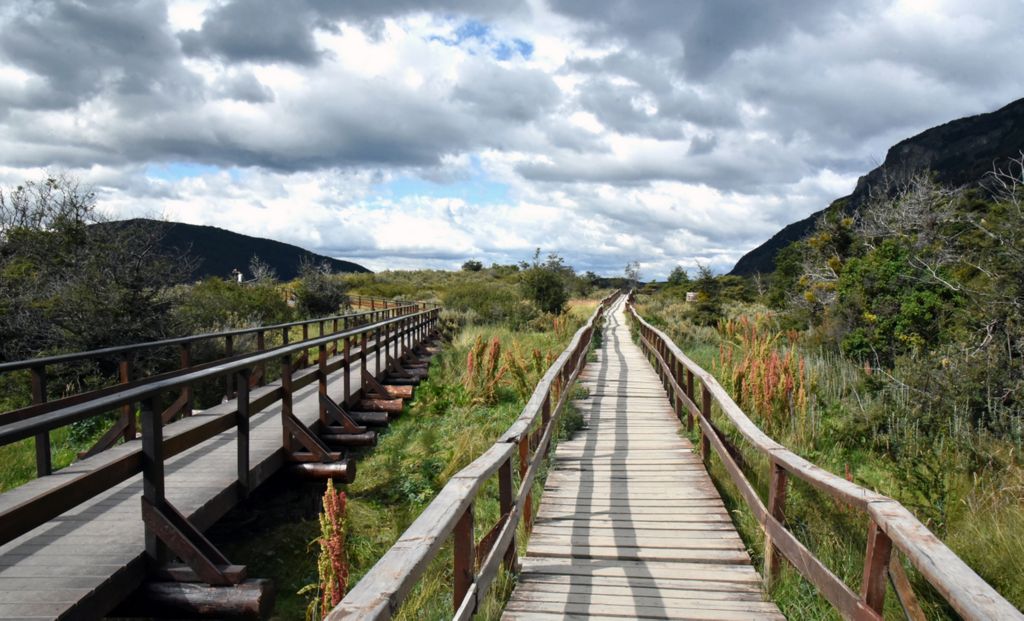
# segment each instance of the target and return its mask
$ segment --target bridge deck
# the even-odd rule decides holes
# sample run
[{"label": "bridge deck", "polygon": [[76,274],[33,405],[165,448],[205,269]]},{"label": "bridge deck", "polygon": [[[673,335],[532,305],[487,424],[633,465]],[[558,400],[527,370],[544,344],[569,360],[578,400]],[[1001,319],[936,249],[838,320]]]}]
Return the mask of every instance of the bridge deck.
[{"label": "bridge deck", "polygon": [[[139,474],[16,539],[0,547],[0,619],[96,619],[101,617],[141,583],[145,575],[145,542],[141,511],[142,478]],[[166,461],[166,496],[172,504],[202,530],[210,526],[240,500],[236,484],[237,433],[233,428]],[[250,466],[252,487],[260,485],[285,463],[279,402],[250,417]],[[0,506],[15,504],[90,470],[139,447],[138,439],[116,447],[0,495]],[[317,383],[313,383],[294,393],[293,413],[307,425],[318,419]],[[232,411],[237,406],[231,401],[165,426],[165,439],[181,434],[211,415]],[[329,384],[329,395],[340,401],[342,389],[341,373],[334,373]],[[351,385],[353,393],[359,389],[360,365],[356,358],[352,362]],[[254,388],[251,395],[254,400],[274,386]],[[296,373],[296,377],[316,370],[311,368]],[[367,366],[375,369],[372,355]]]},{"label": "bridge deck", "polygon": [[638,347],[631,340],[621,300],[609,315],[597,363],[589,363],[579,379],[589,390],[589,397],[575,403],[584,414],[588,427],[556,448],[556,464],[548,476],[539,512],[517,583],[502,619],[533,619],[783,619],[777,606],[763,599],[760,575],[755,571],[717,491],[688,439],[679,436],[679,424],[658,378]]}]

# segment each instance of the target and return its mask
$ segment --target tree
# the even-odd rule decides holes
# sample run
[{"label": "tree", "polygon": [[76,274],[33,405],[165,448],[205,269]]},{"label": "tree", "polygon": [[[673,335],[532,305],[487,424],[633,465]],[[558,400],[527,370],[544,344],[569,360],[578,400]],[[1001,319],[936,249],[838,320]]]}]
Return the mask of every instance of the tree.
[{"label": "tree", "polygon": [[523,271],[521,282],[521,287],[525,296],[530,299],[544,312],[559,314],[564,310],[564,306],[568,298],[568,292],[567,281],[574,278],[574,272],[571,267],[565,265],[563,259],[558,255],[554,253],[549,254],[547,261],[541,263],[539,259],[541,249],[537,248],[533,260]]},{"label": "tree", "polygon": [[690,279],[685,269],[681,266],[676,266],[671,272],[667,281],[670,286],[686,286],[690,284]]},{"label": "tree", "polygon": [[483,263],[478,260],[468,260],[463,263],[461,267],[462,271],[477,272],[483,270]]},{"label": "tree", "polygon": [[698,274],[694,284],[697,294],[697,299],[690,309],[690,319],[696,323],[702,325],[715,325],[722,315],[719,294],[719,283],[709,266],[697,263]]},{"label": "tree", "polygon": [[170,312],[171,303],[165,292],[172,283],[179,282],[191,272],[194,262],[186,253],[173,253],[162,249],[160,233],[131,223],[109,222],[97,227],[96,195],[72,177],[54,173],[37,182],[32,180],[7,191],[0,191],[0,360],[12,360],[48,353],[93,349],[167,337],[173,328]]},{"label": "tree", "polygon": [[641,266],[639,261],[632,261],[627,264],[624,270],[625,278],[629,283],[631,288],[635,289],[638,287],[641,274]]},{"label": "tree", "polygon": [[277,271],[269,264],[256,255],[253,255],[249,264],[249,268],[254,280],[258,283],[273,283],[277,281]]},{"label": "tree", "polygon": [[304,258],[300,265],[300,277],[295,291],[298,308],[306,317],[326,316],[336,314],[342,306],[348,302],[346,282],[332,273],[332,269],[328,263],[316,263]]}]

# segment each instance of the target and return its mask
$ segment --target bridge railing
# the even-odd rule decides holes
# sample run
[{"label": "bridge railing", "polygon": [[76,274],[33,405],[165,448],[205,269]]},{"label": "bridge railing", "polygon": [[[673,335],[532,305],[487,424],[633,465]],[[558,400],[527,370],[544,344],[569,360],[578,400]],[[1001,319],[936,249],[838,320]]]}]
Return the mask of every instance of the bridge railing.
[{"label": "bridge railing", "polygon": [[[254,342],[256,352],[267,351],[269,340],[279,339],[282,344],[309,342],[313,338],[388,319],[411,314],[423,310],[418,302],[387,305],[374,310],[248,328],[223,331],[10,362],[0,364],[0,374],[27,370],[30,376],[31,405],[0,413],[0,426],[32,418],[127,388],[172,378],[234,360],[240,360],[252,353],[238,351],[242,339],[247,337]],[[116,364],[119,384],[66,396],[53,400],[48,399],[48,368],[87,361]],[[132,440],[138,435],[135,411],[131,403],[122,406],[119,417],[91,449],[82,453],[79,457],[88,457],[114,446],[119,439]],[[179,364],[177,370],[140,377],[133,371],[133,362],[143,355],[173,355],[176,350]],[[193,412],[194,384],[185,384],[177,398],[160,414],[164,423],[179,415],[188,416]],[[52,474],[50,434],[42,432],[35,437],[36,468],[38,477]],[[214,344],[223,355],[198,364],[194,362],[194,350],[202,344]],[[266,364],[260,364],[249,377],[250,387],[266,385]],[[224,379],[223,399],[233,399],[237,391],[235,376],[227,375]],[[294,365],[302,369],[314,363],[301,356]],[[295,341],[291,335],[296,330],[301,330],[301,336]],[[314,326],[318,328],[315,335],[309,334]]]},{"label": "bridge railing", "polygon": [[[399,316],[259,352],[129,386],[123,386],[63,402],[60,407],[30,417],[0,422],[0,446],[41,434],[102,413],[140,403],[142,443],[130,442],[114,447],[89,461],[90,467],[52,477],[38,479],[0,497],[0,546],[141,472],[143,476],[145,501],[156,508],[166,507],[164,496],[164,464],[169,458],[233,428],[237,429],[237,491],[241,498],[248,494],[250,473],[248,444],[250,416],[280,401],[286,451],[294,438],[305,451],[305,461],[329,461],[340,456],[331,452],[291,413],[294,392],[317,381],[320,395],[326,397],[329,376],[340,369],[346,400],[352,392],[352,368],[358,360],[361,372],[367,372],[367,356],[397,361],[401,352],[408,351],[435,332],[440,310],[432,309]],[[237,391],[234,403],[177,421],[164,430],[160,413],[154,406],[161,395],[180,392],[201,381],[235,378]],[[280,364],[280,383],[250,389],[250,377],[271,362]],[[337,413],[321,401],[319,426],[336,424]],[[316,366],[302,371],[296,370],[296,362],[304,358],[311,347],[317,350]],[[147,537],[147,549],[157,546],[155,537]],[[387,362],[375,371],[386,372]],[[151,555],[160,558],[154,548]]]},{"label": "bridge railing", "polygon": [[392,299],[376,296],[348,295],[349,307],[356,309],[368,309],[373,310],[393,308],[397,306],[408,306],[413,305],[417,306],[419,310],[425,310],[439,307],[438,304],[427,302],[410,300]]},{"label": "bridge railing", "polygon": [[[631,294],[627,309],[641,344],[661,378],[679,416],[691,431],[696,423],[701,434],[700,451],[706,463],[714,451],[765,534],[765,579],[770,583],[778,577],[783,557],[846,619],[882,619],[887,577],[891,579],[900,604],[909,619],[925,619],[900,562],[889,564],[892,550],[897,548],[948,603],[966,620],[1024,619],[1024,615],[982,579],[899,502],[855,484],[818,467],[780,445],[758,428],[746,415],[714,377],[688,358],[665,333],[649,324],[636,312]],[[785,510],[788,482],[792,476],[869,516],[861,592],[855,592],[830,570],[786,528]],[[769,482],[767,507],[738,464],[738,451],[712,421],[712,405],[716,403],[723,414],[749,443],[769,461]],[[700,381],[698,399],[694,380]]]},{"label": "bridge railing", "polygon": [[[613,294],[603,300],[584,326],[579,329],[568,346],[545,373],[517,420],[490,449],[453,476],[434,499],[398,540],[328,615],[327,620],[354,619],[386,620],[392,618],[448,539],[452,538],[454,582],[453,597],[454,619],[470,619],[484,599],[502,564],[511,570],[517,563],[515,537],[520,520],[529,530],[532,522],[532,486],[546,456],[573,383],[585,364],[595,327],[617,295]],[[474,503],[484,484],[495,474],[498,478],[501,518],[478,543],[474,536]],[[515,490],[513,468],[518,461],[519,485]]]}]

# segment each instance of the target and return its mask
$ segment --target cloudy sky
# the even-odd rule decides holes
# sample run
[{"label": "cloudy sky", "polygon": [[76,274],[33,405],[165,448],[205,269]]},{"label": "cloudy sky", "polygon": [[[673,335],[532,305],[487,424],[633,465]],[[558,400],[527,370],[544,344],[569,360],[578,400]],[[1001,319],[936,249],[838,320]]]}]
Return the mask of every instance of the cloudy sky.
[{"label": "cloudy sky", "polygon": [[536,247],[560,253],[579,269],[617,276],[630,260],[641,260],[644,277],[664,276],[675,264],[709,263],[720,272],[783,226],[825,206],[883,159],[887,148],[902,138],[956,117],[990,111],[1024,95],[1024,2],[1020,0],[365,0],[200,0],[6,1],[0,4],[0,183],[7,186],[58,169],[68,170],[96,188],[102,209],[118,217],[144,216],[211,225],[296,244],[373,268],[456,267],[469,258],[505,263],[528,258]]}]

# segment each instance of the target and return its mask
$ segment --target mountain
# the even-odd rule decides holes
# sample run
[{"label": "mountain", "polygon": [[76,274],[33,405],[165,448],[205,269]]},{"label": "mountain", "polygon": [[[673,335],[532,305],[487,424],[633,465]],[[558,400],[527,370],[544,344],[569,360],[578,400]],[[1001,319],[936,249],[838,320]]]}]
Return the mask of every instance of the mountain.
[{"label": "mountain", "polygon": [[859,179],[853,193],[835,201],[827,208],[784,228],[767,241],[742,257],[731,271],[730,275],[750,275],[757,272],[766,273],[774,271],[776,254],[784,247],[804,237],[813,230],[817,218],[827,209],[842,209],[848,213],[854,213],[866,202],[874,189],[883,190],[900,180],[920,171],[931,170],[940,183],[955,186],[976,184],[994,167],[1004,167],[1009,157],[1019,157],[1024,146],[1024,99],[1020,99],[996,111],[955,120],[927,130],[892,147],[881,165]]},{"label": "mountain", "polygon": [[186,251],[199,261],[189,280],[197,280],[208,276],[229,277],[234,269],[242,271],[246,278],[250,278],[249,267],[250,259],[255,255],[275,269],[279,280],[286,281],[297,277],[300,263],[304,259],[318,263],[327,262],[335,272],[370,272],[367,268],[352,262],[340,260],[317,254],[293,245],[268,239],[253,237],[214,227],[145,219],[133,219],[94,224],[95,227],[139,227],[152,231],[162,238],[161,247],[176,252]]}]

